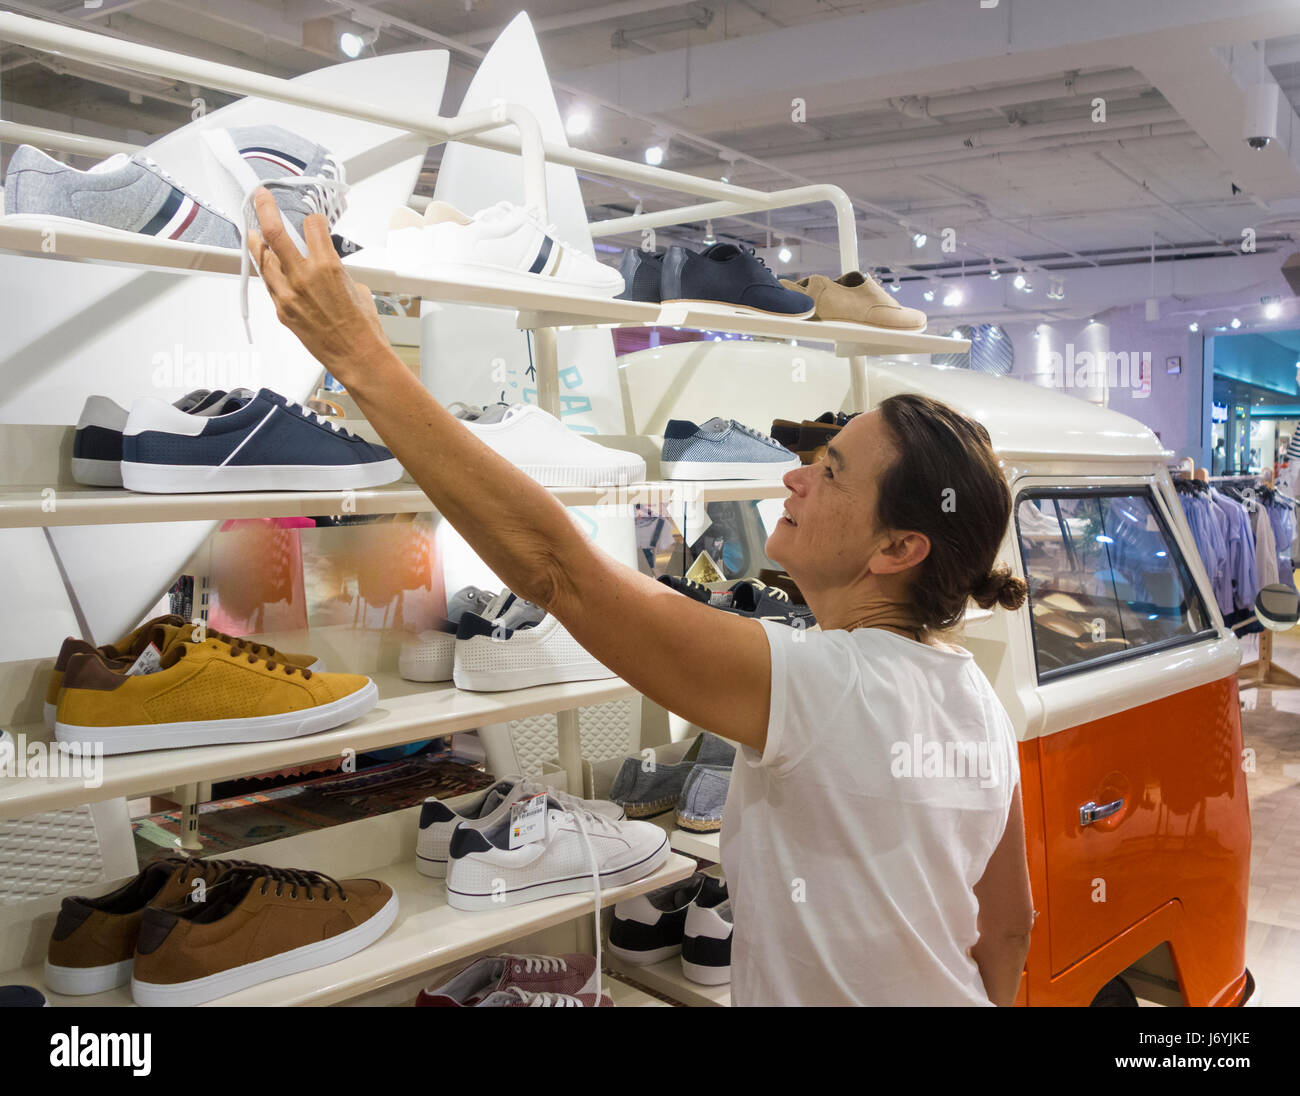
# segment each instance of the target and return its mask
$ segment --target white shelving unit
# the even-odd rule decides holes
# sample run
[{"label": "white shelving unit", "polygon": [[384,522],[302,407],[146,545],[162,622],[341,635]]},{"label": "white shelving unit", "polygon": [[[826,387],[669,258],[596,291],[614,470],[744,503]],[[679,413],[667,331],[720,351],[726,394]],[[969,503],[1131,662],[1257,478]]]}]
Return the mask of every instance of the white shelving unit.
[{"label": "white shelving unit", "polygon": [[[451,119],[350,100],[325,91],[10,13],[0,13],[0,39],[88,63],[103,63],[239,94],[260,96],[407,129],[437,143],[454,140],[520,154],[529,199],[545,211],[545,165],[553,162],[625,180],[646,182],[707,199],[701,203],[593,226],[595,235],[824,201],[835,207],[843,270],[859,267],[853,204],[837,186],[808,186],[767,193],[545,143],[529,110],[506,103],[500,113]],[[463,693],[449,686],[419,687],[379,670],[380,705],[362,720],[324,734],[277,742],[152,752],[105,759],[102,784],[88,789],[79,778],[0,779],[0,820],[161,788],[262,772],[354,751],[361,752],[546,712],[557,712],[561,763],[572,779],[580,770],[576,708],[635,695],[625,682],[608,680],[492,694]],[[355,870],[356,849],[408,822],[409,812],[347,824],[348,841],[332,830],[258,847],[259,859],[323,868],[336,875],[372,875],[393,884],[401,899],[399,921],[380,941],[350,959],[227,998],[223,1004],[327,1004],[351,1000],[589,913],[590,897],[580,894],[477,915],[454,912],[413,865],[413,836],[371,872]],[[454,282],[356,265],[351,273],[372,288],[442,301],[509,309],[518,313],[517,326],[533,333],[539,404],[554,415],[561,409],[555,332],[559,328],[666,325],[832,344],[849,367],[855,406],[867,408],[866,355],[950,353],[968,350],[968,342],[931,335],[740,313],[700,306],[672,307],[556,293],[540,288]],[[208,519],[426,512],[433,506],[414,483],[404,482],[381,488],[344,492],[155,496],[72,487],[0,486],[0,529]],[[101,232],[73,225],[0,223],[0,250],[44,260],[101,263],[180,272],[237,275],[240,261],[237,251]],[[603,893],[605,904],[684,878],[696,867],[682,852],[717,860],[717,837],[675,833],[669,862],[650,878]],[[651,484],[627,487],[700,502],[779,498],[786,493],[779,481]],[[565,489],[554,492],[567,506],[621,501],[604,489]],[[690,984],[661,970],[636,979],[681,1001]],[[615,996],[620,1004],[661,1004],[620,981]],[[40,984],[39,966],[28,962],[0,979]],[[27,953],[53,922],[49,912],[31,925]],[[121,991],[78,1004],[128,1004]],[[720,995],[696,988],[695,1003],[721,1003]],[[46,740],[42,725],[11,728]]]},{"label": "white shelving unit", "polygon": [[682,971],[680,959],[675,956],[650,966],[636,966],[610,955],[606,964],[615,976],[633,981],[686,1005],[701,1007],[729,1007],[731,1003],[730,985],[708,986],[695,983],[686,978]]}]

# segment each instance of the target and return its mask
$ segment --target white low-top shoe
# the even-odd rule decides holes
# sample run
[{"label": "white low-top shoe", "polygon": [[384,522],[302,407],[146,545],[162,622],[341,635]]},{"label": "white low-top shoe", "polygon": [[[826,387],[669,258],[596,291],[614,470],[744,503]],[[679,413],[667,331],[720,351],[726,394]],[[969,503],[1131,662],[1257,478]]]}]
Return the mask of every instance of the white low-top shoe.
[{"label": "white low-top shoe", "polygon": [[603,679],[617,676],[586,651],[552,614],[547,614],[538,622],[512,627],[505,616],[492,621],[468,612],[460,620],[454,652],[453,680],[457,688],[469,691],[501,691],[554,683]]},{"label": "white low-top shoe", "polygon": [[631,883],[656,871],[669,858],[667,832],[653,823],[613,820],[577,807],[566,807],[552,795],[547,800],[544,837],[511,850],[509,815],[493,822],[462,823],[452,832],[446,881],[448,905],[458,910],[488,910],[564,894],[586,892]]},{"label": "white low-top shoe", "polygon": [[581,436],[538,407],[526,404],[515,404],[497,422],[465,422],[464,426],[487,445],[546,487],[579,486],[613,486],[643,482],[646,474],[645,461],[636,454],[606,447]]},{"label": "white low-top shoe", "polygon": [[544,225],[534,208],[503,201],[469,216],[445,202],[433,201],[422,216],[409,208],[397,208],[391,220],[386,250],[357,252],[343,260],[353,265],[378,266],[445,280],[464,280],[613,298],[624,291],[624,280],[617,270],[557,238],[554,226]]},{"label": "white low-top shoe", "polygon": [[545,791],[564,807],[582,809],[618,822],[627,817],[622,807],[606,800],[582,800],[518,776],[509,776],[501,779],[456,809],[436,797],[427,798],[422,806],[417,841],[417,869],[421,874],[435,878],[445,878],[452,833],[461,822],[468,822],[488,828],[509,817],[511,804],[525,797]]},{"label": "white low-top shoe", "polygon": [[474,612],[484,615],[498,595],[469,585],[456,593],[448,600],[447,617],[435,622],[431,628],[406,639],[403,643],[399,656],[399,674],[405,680],[421,682],[440,682],[452,680],[457,627],[462,616],[467,612]]}]

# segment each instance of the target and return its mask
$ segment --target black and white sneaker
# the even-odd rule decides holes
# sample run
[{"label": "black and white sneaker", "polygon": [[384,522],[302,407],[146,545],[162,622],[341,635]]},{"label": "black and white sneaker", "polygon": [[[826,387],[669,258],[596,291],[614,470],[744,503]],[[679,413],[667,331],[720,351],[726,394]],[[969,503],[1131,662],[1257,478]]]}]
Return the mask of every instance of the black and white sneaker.
[{"label": "black and white sneaker", "polygon": [[725,881],[710,879],[710,886],[703,887],[692,902],[686,914],[681,950],[682,972],[690,981],[705,985],[722,985],[730,982],[730,968],[731,946],[734,925],[731,905]]},{"label": "black and white sneaker", "polygon": [[[123,487],[121,471],[123,436],[130,413],[108,397],[93,395],[87,398],[75,429],[72,462],[72,475],[75,482],[89,486]],[[171,405],[188,414],[201,414],[220,403],[226,392],[199,389],[180,398]]]},{"label": "black and white sneaker", "polygon": [[393,482],[402,475],[401,465],[386,448],[368,442],[340,428],[338,424],[264,387],[236,409],[211,417],[185,413],[160,400],[139,400],[133,406],[123,436],[122,480],[127,489],[151,493],[278,490],[332,491],[373,487]]},{"label": "black and white sneaker", "polygon": [[719,902],[726,898],[725,883],[700,872],[687,879],[615,904],[609,935],[610,950],[625,962],[637,965],[651,965],[681,953],[688,911],[701,893],[720,894]]}]

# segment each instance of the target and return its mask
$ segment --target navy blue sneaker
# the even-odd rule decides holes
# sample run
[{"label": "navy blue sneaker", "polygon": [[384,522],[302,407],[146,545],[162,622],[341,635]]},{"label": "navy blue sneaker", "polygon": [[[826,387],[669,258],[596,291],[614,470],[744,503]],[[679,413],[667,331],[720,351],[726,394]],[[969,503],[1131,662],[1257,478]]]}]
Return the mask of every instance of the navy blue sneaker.
[{"label": "navy blue sneaker", "polygon": [[665,255],[661,252],[647,252],[637,247],[626,250],[620,264],[620,272],[626,287],[623,293],[617,295],[615,299],[652,303],[661,303],[661,279]]},{"label": "navy blue sneaker", "polygon": [[662,304],[723,304],[739,310],[791,318],[804,318],[814,315],[815,301],[805,294],[782,287],[774,274],[751,248],[741,248],[733,244],[717,243],[698,254],[681,247],[669,247],[664,260],[660,287]]},{"label": "navy blue sneaker", "polygon": [[[127,410],[108,397],[91,395],[87,399],[75,429],[72,462],[72,475],[75,482],[90,486],[121,487],[122,437],[129,415]],[[226,396],[225,392],[200,389],[183,396],[172,405],[180,410],[192,414],[203,413],[216,405]]]},{"label": "navy blue sneaker", "polygon": [[23,985],[0,986],[0,1007],[48,1007],[48,1002],[43,993],[34,987]]},{"label": "navy blue sneaker", "polygon": [[160,400],[138,400],[132,408],[123,436],[122,478],[126,489],[151,493],[277,490],[348,490],[384,485],[401,477],[403,468],[388,449],[368,442],[340,428],[337,423],[264,388],[246,398],[226,399],[239,405],[211,417],[185,413]]}]

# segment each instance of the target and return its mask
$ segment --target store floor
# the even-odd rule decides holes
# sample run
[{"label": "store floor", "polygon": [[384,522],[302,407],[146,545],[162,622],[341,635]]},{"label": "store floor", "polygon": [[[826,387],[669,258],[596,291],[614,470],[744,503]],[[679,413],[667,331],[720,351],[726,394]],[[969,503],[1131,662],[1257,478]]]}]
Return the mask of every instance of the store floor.
[{"label": "store floor", "polygon": [[[1300,1006],[1300,688],[1249,688],[1240,692],[1244,705],[1242,720],[1244,745],[1255,750],[1256,772],[1247,779],[1253,830],[1253,849],[1246,956],[1264,1006]],[[1275,662],[1300,675],[1300,638],[1293,632],[1275,639]]]}]

